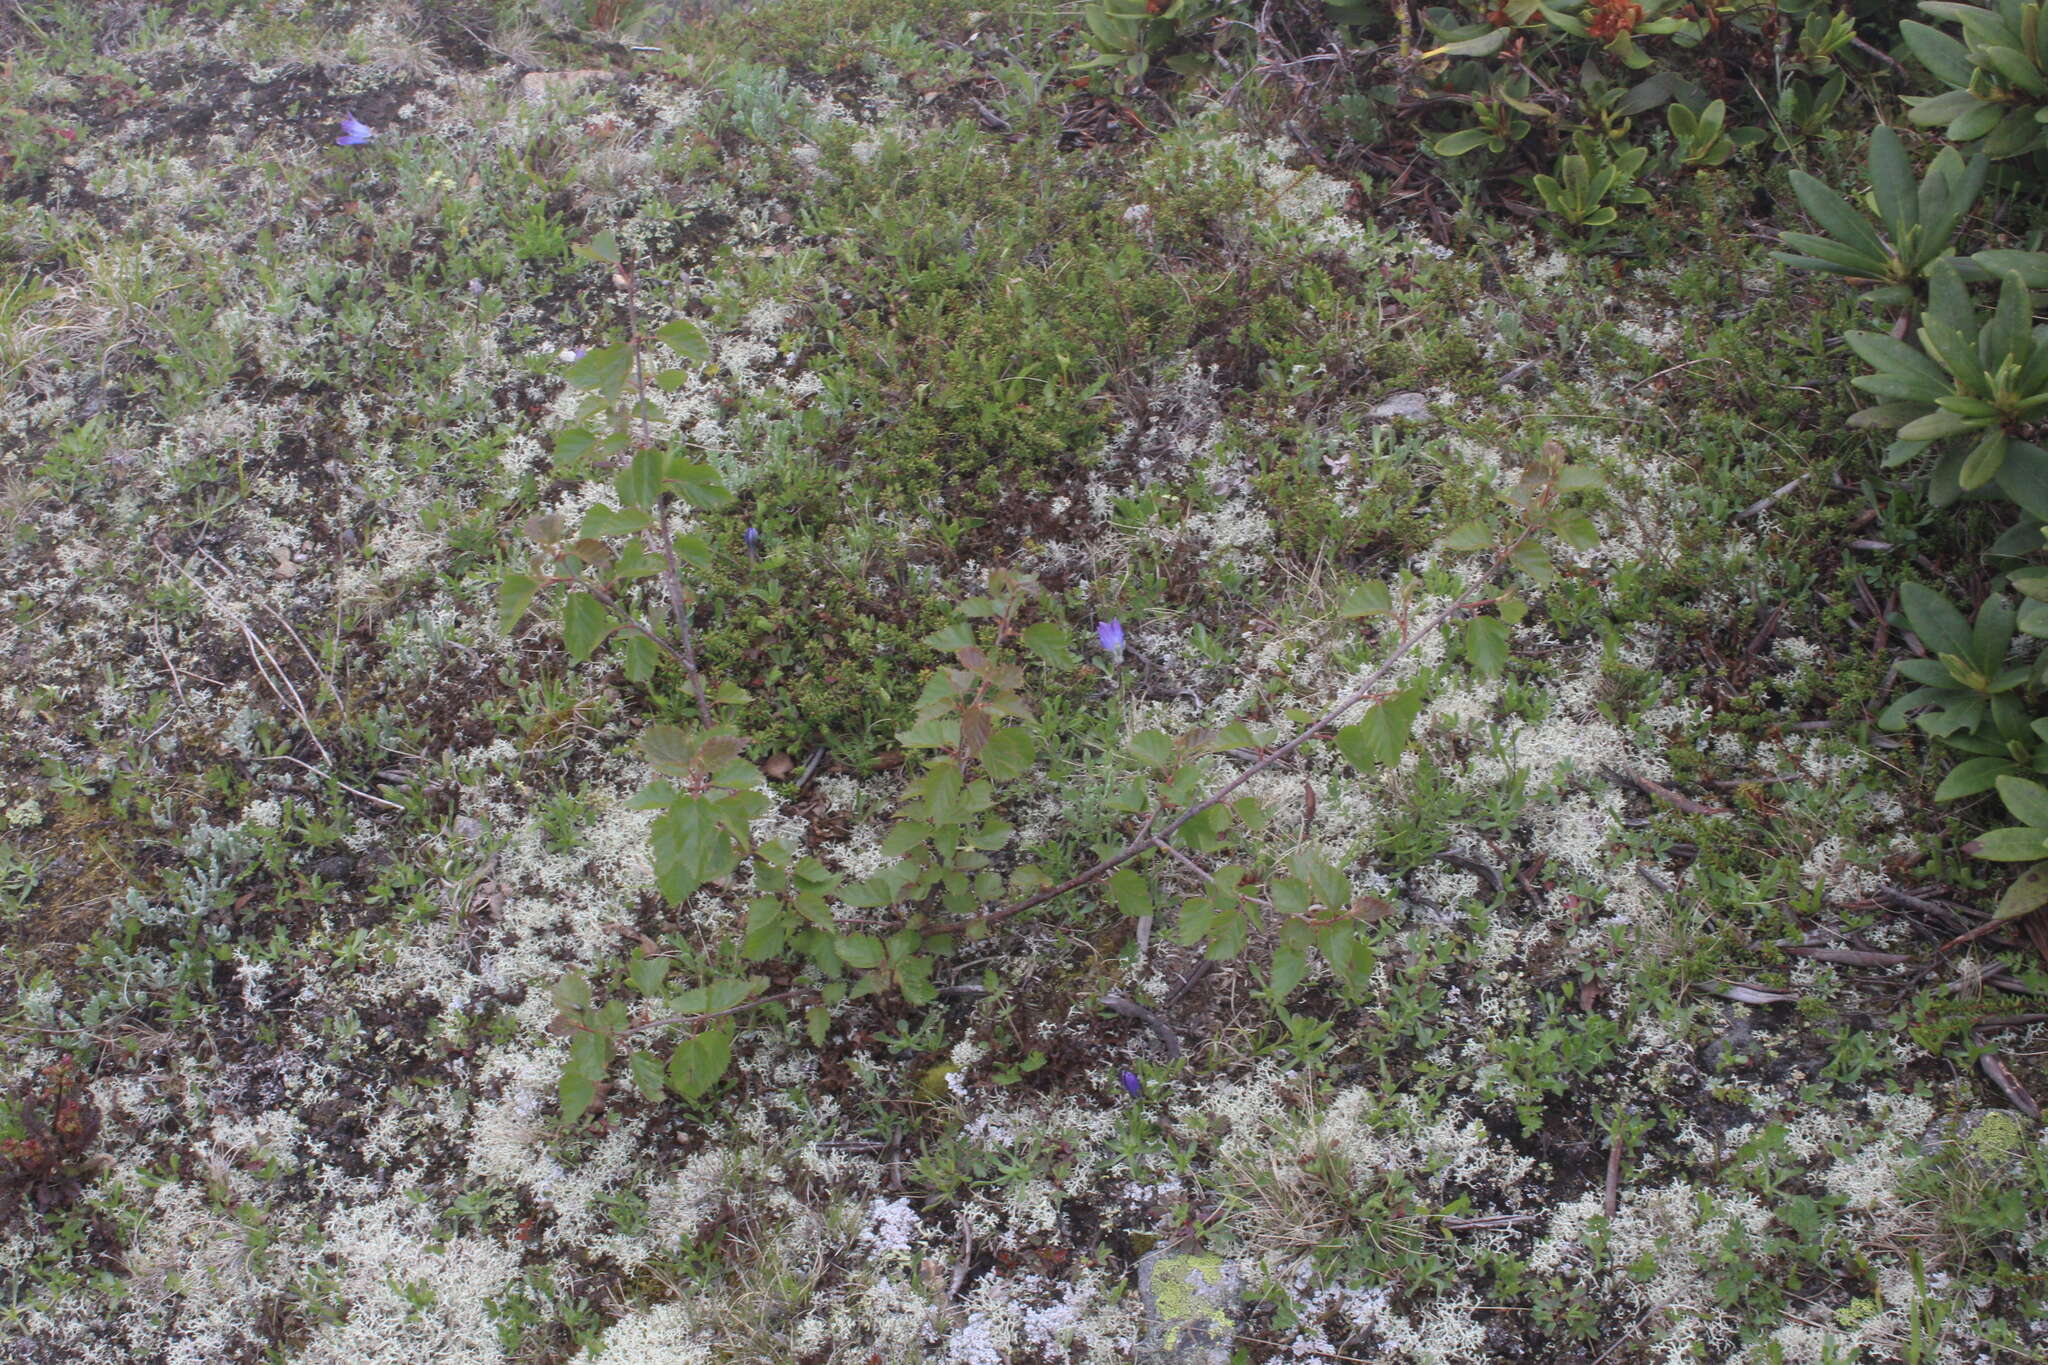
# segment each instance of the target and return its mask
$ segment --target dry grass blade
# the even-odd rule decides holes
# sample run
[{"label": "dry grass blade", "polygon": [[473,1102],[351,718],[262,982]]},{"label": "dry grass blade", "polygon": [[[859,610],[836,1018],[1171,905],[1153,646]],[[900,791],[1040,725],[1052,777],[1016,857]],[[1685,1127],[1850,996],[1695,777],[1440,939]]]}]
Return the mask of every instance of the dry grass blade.
[{"label": "dry grass blade", "polygon": [[1696,815],[1722,815],[1731,813],[1729,808],[1708,806],[1668,787],[1638,775],[1603,765],[1601,772],[1615,783],[1629,787],[1648,797],[1662,802],[1684,813]]},{"label": "dry grass blade", "polygon": [[2000,1090],[2014,1107],[2031,1118],[2040,1119],[2041,1111],[2037,1102],[2006,1066],[1998,1054],[1987,1052],[1980,1057],[1980,1069]]},{"label": "dry grass blade", "polygon": [[1918,960],[1909,955],[1885,952],[1825,947],[1815,945],[1795,944],[1784,947],[1784,951],[1791,955],[1821,962],[1862,967],[1886,967],[1904,965]]}]

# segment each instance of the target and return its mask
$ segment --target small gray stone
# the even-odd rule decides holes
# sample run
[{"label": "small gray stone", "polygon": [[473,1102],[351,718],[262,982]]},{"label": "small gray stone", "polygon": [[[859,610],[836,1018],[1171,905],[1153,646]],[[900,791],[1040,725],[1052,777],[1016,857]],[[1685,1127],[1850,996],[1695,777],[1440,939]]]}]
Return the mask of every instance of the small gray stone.
[{"label": "small gray stone", "polygon": [[356,865],[354,857],[344,854],[335,854],[321,858],[313,864],[312,871],[320,880],[331,882],[345,882],[352,876]]},{"label": "small gray stone", "polygon": [[1417,392],[1405,392],[1391,395],[1372,408],[1369,415],[1375,418],[1386,420],[1400,419],[1413,420],[1427,419],[1430,415],[1430,405],[1425,395]]},{"label": "small gray stone", "polygon": [[1218,1256],[1193,1251],[1161,1250],[1145,1254],[1138,1263],[1138,1287],[1146,1318],[1146,1332],[1138,1358],[1150,1365],[1229,1365],[1243,1289],[1243,1274],[1238,1266]]}]

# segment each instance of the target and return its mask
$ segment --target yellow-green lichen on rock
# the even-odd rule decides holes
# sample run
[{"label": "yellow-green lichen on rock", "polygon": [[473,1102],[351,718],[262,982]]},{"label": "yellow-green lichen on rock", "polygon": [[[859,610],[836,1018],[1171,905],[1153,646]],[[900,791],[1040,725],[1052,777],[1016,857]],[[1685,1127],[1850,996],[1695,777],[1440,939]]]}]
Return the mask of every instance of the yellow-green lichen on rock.
[{"label": "yellow-green lichen on rock", "polygon": [[1242,1276],[1236,1267],[1221,1257],[1210,1253],[1165,1251],[1148,1254],[1139,1262],[1139,1287],[1146,1309],[1148,1328],[1143,1359],[1176,1365],[1219,1365],[1228,1360],[1235,1329],[1234,1310],[1240,1296]]}]

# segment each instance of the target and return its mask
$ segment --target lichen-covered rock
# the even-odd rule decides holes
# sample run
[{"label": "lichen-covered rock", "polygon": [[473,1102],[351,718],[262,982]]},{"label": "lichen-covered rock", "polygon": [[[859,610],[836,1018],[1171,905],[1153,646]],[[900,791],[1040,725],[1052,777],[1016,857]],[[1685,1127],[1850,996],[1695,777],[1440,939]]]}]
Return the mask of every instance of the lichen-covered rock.
[{"label": "lichen-covered rock", "polygon": [[1955,1144],[1964,1160],[1986,1169],[1997,1169],[2009,1163],[2022,1149],[2032,1125],[2025,1117],[2003,1109],[1977,1109],[1939,1119],[1928,1128],[1921,1141],[1922,1150],[1931,1155]]},{"label": "lichen-covered rock", "polygon": [[1403,392],[1392,395],[1370,409],[1370,416],[1385,420],[1422,420],[1430,417],[1430,402],[1424,394],[1416,392]]},{"label": "lichen-covered rock", "polygon": [[1139,1359],[1159,1365],[1228,1365],[1243,1286],[1242,1272],[1236,1265],[1212,1254],[1166,1250],[1149,1253],[1138,1261],[1139,1289],[1148,1324]]}]

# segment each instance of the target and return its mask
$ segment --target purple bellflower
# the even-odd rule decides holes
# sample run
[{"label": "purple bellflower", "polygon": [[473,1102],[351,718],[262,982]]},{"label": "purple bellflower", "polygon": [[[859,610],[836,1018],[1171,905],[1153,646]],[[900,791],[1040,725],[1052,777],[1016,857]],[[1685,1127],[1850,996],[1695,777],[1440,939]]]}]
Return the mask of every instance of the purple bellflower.
[{"label": "purple bellflower", "polygon": [[1097,630],[1098,641],[1105,651],[1120,659],[1125,646],[1125,631],[1119,618],[1098,623]]},{"label": "purple bellflower", "polygon": [[1140,1097],[1142,1093],[1142,1080],[1135,1072],[1129,1069],[1122,1069],[1119,1074],[1119,1081],[1125,1091],[1134,1098]]},{"label": "purple bellflower", "polygon": [[350,116],[344,116],[340,121],[342,135],[334,140],[338,146],[361,146],[378,137],[377,131]]},{"label": "purple bellflower", "polygon": [[743,538],[746,551],[750,557],[757,559],[760,536],[758,528],[753,526],[748,526],[745,530]]}]

